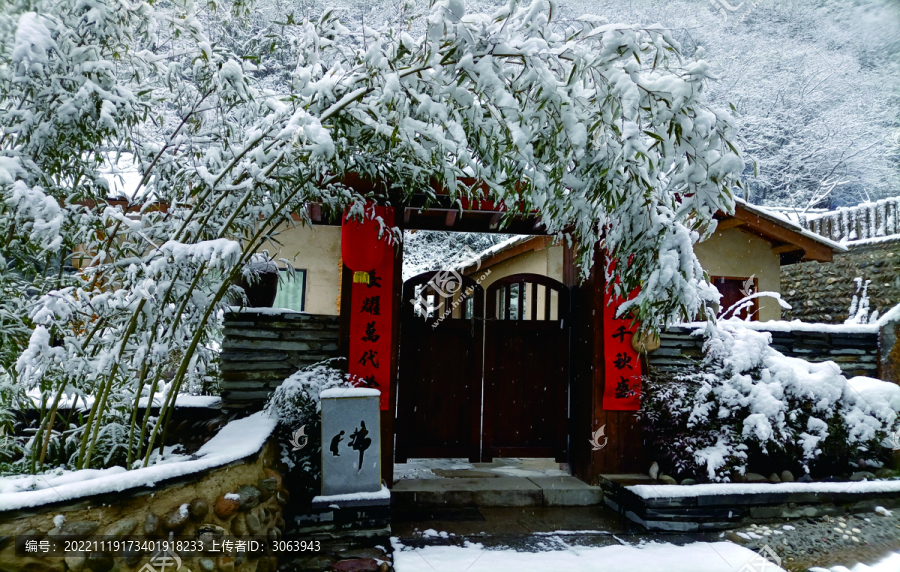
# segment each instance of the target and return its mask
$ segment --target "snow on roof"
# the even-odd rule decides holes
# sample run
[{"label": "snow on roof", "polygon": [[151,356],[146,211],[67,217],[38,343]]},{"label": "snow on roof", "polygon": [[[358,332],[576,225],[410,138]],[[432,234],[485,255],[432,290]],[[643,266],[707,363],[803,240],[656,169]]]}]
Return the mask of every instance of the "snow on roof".
[{"label": "snow on roof", "polygon": [[804,236],[823,244],[836,251],[843,252],[847,252],[848,248],[841,244],[823,236],[808,230],[782,213],[763,207],[757,205],[753,205],[740,198],[736,198],[735,201],[741,207],[750,212]]},{"label": "snow on roof", "polygon": [[253,415],[230,422],[193,455],[171,455],[154,465],[129,471],[122,467],[114,467],[106,469],[86,469],[53,474],[0,477],[0,512],[20,509],[103,494],[120,492],[137,487],[151,487],[162,481],[188,475],[231,463],[255,454],[261,449],[276,426],[277,420],[260,412]]},{"label": "snow on roof", "polygon": [[[521,244],[539,236],[540,235],[516,235],[516,236],[496,244],[493,246],[479,253],[476,257],[477,261],[483,262],[519,244]],[[475,262],[471,261],[464,264],[462,268],[466,268],[475,264]]]},{"label": "snow on roof", "polygon": [[[827,246],[833,250],[841,252],[848,252],[847,246],[808,230],[798,223],[791,220],[783,214],[764,207],[749,204],[741,198],[736,198],[736,203],[746,210],[790,230]],[[478,254],[478,258],[482,262],[507,250],[537,237],[533,235],[518,235],[495,245]],[[471,262],[465,266],[472,266]]]}]

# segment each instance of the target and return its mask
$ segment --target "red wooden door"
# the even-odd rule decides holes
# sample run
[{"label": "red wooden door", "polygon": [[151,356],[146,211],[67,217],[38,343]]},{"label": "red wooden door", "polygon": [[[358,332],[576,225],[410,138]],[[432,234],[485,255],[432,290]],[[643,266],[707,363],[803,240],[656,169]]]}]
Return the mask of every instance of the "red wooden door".
[{"label": "red wooden door", "polygon": [[545,276],[534,274],[517,274],[497,280],[487,290],[485,338],[484,402],[483,411],[482,462],[490,462],[493,457],[553,457],[559,462],[567,462],[569,311],[569,290],[564,284]]},{"label": "red wooden door", "polygon": [[409,457],[466,458],[476,463],[479,457],[480,433],[484,290],[471,278],[446,271],[422,273],[404,283],[402,296],[397,416],[395,425],[396,441],[395,462],[404,463]]}]

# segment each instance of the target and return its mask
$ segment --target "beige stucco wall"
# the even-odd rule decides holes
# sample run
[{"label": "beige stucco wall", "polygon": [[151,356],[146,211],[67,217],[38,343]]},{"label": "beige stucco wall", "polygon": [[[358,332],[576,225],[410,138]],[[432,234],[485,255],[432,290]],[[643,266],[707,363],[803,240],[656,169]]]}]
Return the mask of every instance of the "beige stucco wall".
[{"label": "beige stucco wall", "polygon": [[[710,276],[745,277],[756,276],[760,291],[780,292],[780,258],[778,254],[772,253],[772,244],[763,239],[732,228],[716,233],[706,241],[695,245],[695,252],[700,263]],[[760,301],[759,321],[777,320],[781,318],[781,309],[776,300],[764,296]]]},{"label": "beige stucco wall", "polygon": [[[529,251],[514,257],[510,258],[490,267],[490,273],[480,284],[486,289],[494,282],[499,279],[513,274],[526,273],[532,273],[550,277],[557,280],[562,281],[562,247],[552,247],[537,251]],[[469,272],[475,279],[484,274],[484,270]]]},{"label": "beige stucco wall", "polygon": [[339,266],[341,257],[340,246],[341,230],[339,226],[317,226],[309,227],[300,225],[290,228],[284,227],[279,228],[279,234],[274,238],[281,244],[266,243],[259,250],[267,250],[273,258],[284,258],[292,262],[294,268],[307,270],[305,311],[312,314],[335,315],[339,314],[337,302],[340,290],[340,271]]}]

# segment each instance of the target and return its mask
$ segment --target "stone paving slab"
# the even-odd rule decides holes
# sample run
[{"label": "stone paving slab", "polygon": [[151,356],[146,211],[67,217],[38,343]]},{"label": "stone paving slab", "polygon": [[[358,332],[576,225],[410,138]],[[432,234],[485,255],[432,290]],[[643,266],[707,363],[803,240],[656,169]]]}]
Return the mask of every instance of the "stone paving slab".
[{"label": "stone paving slab", "polygon": [[471,506],[488,507],[541,506],[543,496],[541,488],[526,478],[518,477],[501,477],[488,479],[478,478],[426,479],[417,480],[413,479],[398,481],[392,490],[392,506],[404,508],[425,507],[454,507]]},{"label": "stone paving slab", "polygon": [[603,500],[603,492],[601,488],[588,485],[574,477],[568,476],[566,477],[529,477],[529,480],[541,488],[542,492],[542,505],[547,507],[558,506],[588,506],[601,504]]},{"label": "stone paving slab", "polygon": [[432,469],[432,471],[436,476],[444,478],[499,478],[503,476],[498,473],[488,471],[484,471],[464,469],[457,470],[445,469]]},{"label": "stone paving slab", "polygon": [[563,531],[567,536],[571,534],[601,535],[647,533],[644,529],[603,506],[586,507],[514,507],[435,510],[433,516],[418,509],[394,509],[391,534],[405,538],[420,538],[425,530],[432,529],[461,537],[497,536],[504,537],[520,535],[541,538],[546,535]]}]

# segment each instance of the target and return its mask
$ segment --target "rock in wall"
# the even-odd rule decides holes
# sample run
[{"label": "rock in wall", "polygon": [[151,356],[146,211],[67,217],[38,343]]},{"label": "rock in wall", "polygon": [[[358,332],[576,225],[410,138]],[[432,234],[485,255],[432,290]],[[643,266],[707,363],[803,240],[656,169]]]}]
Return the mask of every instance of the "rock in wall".
[{"label": "rock in wall", "polygon": [[[166,484],[154,490],[144,489],[57,503],[29,509],[0,513],[0,570],[7,572],[116,572],[139,571],[150,561],[149,555],[113,556],[95,553],[89,557],[78,555],[63,557],[17,557],[12,537],[20,535],[41,537],[78,534],[107,535],[139,540],[164,539],[171,533],[178,537],[205,538],[252,535],[280,539],[285,526],[282,510],[289,496],[282,484],[282,476],[274,469],[277,447],[271,440],[255,457]],[[182,569],[197,572],[275,572],[277,562],[274,556],[246,557],[209,553],[202,557],[183,558]]]}]

